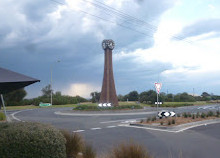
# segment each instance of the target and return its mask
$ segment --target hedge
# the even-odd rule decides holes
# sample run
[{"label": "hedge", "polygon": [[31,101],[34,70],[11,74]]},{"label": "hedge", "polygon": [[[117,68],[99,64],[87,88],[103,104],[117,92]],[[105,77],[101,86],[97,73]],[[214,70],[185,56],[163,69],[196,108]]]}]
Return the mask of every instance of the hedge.
[{"label": "hedge", "polygon": [[65,144],[66,140],[60,131],[48,125],[44,125],[39,123],[0,123],[0,152],[1,158],[11,158],[9,157],[18,158],[65,158],[66,154],[65,149],[66,151]]},{"label": "hedge", "polygon": [[131,109],[129,110],[136,109],[140,109],[144,108],[140,105],[125,105],[119,106],[103,107],[96,106],[86,105],[79,105],[76,107],[72,109],[75,110],[81,110],[90,111],[94,111],[109,110],[126,110]]}]

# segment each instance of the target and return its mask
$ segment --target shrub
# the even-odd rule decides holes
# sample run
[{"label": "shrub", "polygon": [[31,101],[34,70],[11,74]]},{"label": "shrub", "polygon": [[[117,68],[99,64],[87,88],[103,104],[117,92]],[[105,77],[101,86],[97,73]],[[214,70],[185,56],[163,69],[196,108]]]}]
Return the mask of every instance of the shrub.
[{"label": "shrub", "polygon": [[66,154],[68,158],[76,158],[79,152],[81,152],[83,148],[83,142],[82,138],[79,134],[75,133],[70,133],[67,131],[61,131],[66,140],[65,147],[66,145]]},{"label": "shrub", "polygon": [[116,146],[113,150],[109,155],[109,156],[106,157],[110,158],[152,158],[148,152],[144,149],[145,148],[141,146],[133,143],[128,143],[126,144],[122,144],[118,146]]},{"label": "shrub", "polygon": [[145,121],[142,119],[141,118],[140,123],[143,123]]},{"label": "shrub", "polygon": [[203,112],[201,115],[201,118],[205,118],[206,116],[205,112],[204,114]]},{"label": "shrub", "polygon": [[165,123],[162,121],[161,120],[160,125],[163,125]]},{"label": "shrub", "polygon": [[172,119],[172,124],[175,124],[176,123],[175,119]]},{"label": "shrub", "polygon": [[1,123],[0,126],[0,146],[1,146],[0,150],[0,154],[2,158],[8,158],[15,157],[22,158],[20,157],[35,158],[43,157],[52,158],[64,158],[66,157],[65,150],[65,139],[59,130],[56,129],[48,125],[45,125],[37,123]]},{"label": "shrub", "polygon": [[84,147],[83,152],[82,150],[83,156],[83,158],[95,158],[96,157],[96,153],[92,147],[91,145],[86,144]]},{"label": "shrub", "polygon": [[187,118],[188,116],[188,115],[185,111],[183,114],[184,118]]},{"label": "shrub", "polygon": [[197,118],[199,118],[200,115],[199,112],[197,112],[196,117]]},{"label": "shrub", "polygon": [[207,115],[207,117],[211,117],[214,116],[214,115],[213,111],[209,111]]},{"label": "shrub", "polygon": [[220,116],[220,112],[218,110],[216,113],[216,117],[219,117]]},{"label": "shrub", "polygon": [[192,118],[193,119],[195,119],[195,115],[193,113]]},{"label": "shrub", "polygon": [[169,119],[168,124],[169,125],[171,125],[171,121]]},{"label": "shrub", "polygon": [[102,107],[87,105],[79,105],[72,110],[78,110],[93,111],[108,110],[116,110],[131,109],[142,109],[142,106],[140,105],[124,105],[118,106],[106,107]]},{"label": "shrub", "polygon": [[147,123],[150,122],[151,118],[147,118]]},{"label": "shrub", "polygon": [[155,116],[151,118],[151,121],[156,121],[156,117]]},{"label": "shrub", "polygon": [[0,112],[0,121],[5,121],[6,119],[6,117],[4,113]]},{"label": "shrub", "polygon": [[190,113],[187,114],[189,118],[190,117],[193,115]]}]

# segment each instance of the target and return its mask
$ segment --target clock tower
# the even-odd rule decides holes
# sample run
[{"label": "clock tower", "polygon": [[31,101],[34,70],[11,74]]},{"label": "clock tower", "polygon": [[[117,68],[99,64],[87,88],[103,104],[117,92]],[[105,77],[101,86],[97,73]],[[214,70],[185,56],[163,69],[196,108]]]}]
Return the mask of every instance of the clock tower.
[{"label": "clock tower", "polygon": [[102,89],[100,98],[99,103],[103,104],[104,103],[111,103],[112,106],[118,106],[118,98],[117,98],[115,86],[113,72],[112,55],[112,51],[114,48],[114,41],[112,40],[103,40],[102,45],[102,46],[104,50],[105,55],[104,74],[102,86]]}]

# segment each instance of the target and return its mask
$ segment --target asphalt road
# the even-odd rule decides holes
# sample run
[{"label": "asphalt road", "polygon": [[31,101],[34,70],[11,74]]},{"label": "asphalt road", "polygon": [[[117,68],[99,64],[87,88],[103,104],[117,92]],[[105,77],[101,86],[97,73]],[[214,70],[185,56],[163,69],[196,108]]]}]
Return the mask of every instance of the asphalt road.
[{"label": "asphalt road", "polygon": [[[97,150],[98,154],[109,152],[115,145],[124,142],[132,141],[145,146],[149,151],[152,154],[157,158],[216,158],[220,157],[220,149],[219,151],[220,143],[220,124],[215,124],[193,128],[182,132],[176,133],[135,128],[133,127],[125,127],[121,125],[143,118],[149,117],[154,109],[151,108],[143,110],[150,112],[147,114],[137,114],[135,113],[131,115],[115,115],[100,116],[96,115],[88,116],[68,116],[56,115],[55,112],[58,111],[71,110],[71,108],[45,108],[40,109],[36,109],[23,111],[12,111],[8,113],[13,114],[16,119],[22,121],[33,121],[51,124],[58,128],[65,129],[73,132],[79,132],[85,139],[88,143],[93,145],[93,147]],[[171,109],[178,113],[185,112],[191,112],[195,113],[199,111],[217,110],[220,106],[218,105],[209,106],[199,106]]]}]

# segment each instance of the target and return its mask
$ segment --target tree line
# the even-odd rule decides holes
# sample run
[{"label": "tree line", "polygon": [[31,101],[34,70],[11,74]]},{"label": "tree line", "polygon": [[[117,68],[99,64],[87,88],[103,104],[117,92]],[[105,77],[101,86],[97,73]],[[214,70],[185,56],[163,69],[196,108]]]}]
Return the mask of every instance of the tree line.
[{"label": "tree line", "polygon": [[[202,93],[201,96],[194,96],[189,94],[185,92],[176,94],[169,93],[169,95],[163,92],[159,94],[159,101],[162,102],[189,102],[202,101],[219,100],[220,98],[220,96],[212,94],[205,92]],[[121,101],[135,101],[143,103],[152,104],[154,104],[157,100],[157,95],[156,91],[152,90],[147,90],[149,91],[146,91],[139,93],[136,91],[132,91],[125,95],[118,94],[118,100]],[[102,93],[98,92],[93,92],[89,95],[93,98],[90,100],[94,103],[99,101],[100,95]]]},{"label": "tree line", "polygon": [[8,105],[13,106],[30,105],[34,105],[38,106],[41,102],[44,103],[50,103],[51,92],[52,92],[53,98],[53,104],[56,105],[72,104],[76,104],[82,102],[87,102],[88,100],[82,97],[78,96],[72,97],[74,96],[62,95],[61,91],[53,92],[50,85],[45,86],[47,87],[42,88],[41,93],[42,91],[42,95],[35,98],[29,99],[24,99],[27,94],[27,93],[24,88],[8,93],[4,95],[5,104]]},{"label": "tree line", "polygon": [[[5,94],[4,97],[6,105],[14,106],[25,105],[34,105],[38,106],[40,102],[46,103],[50,103],[50,99],[51,93],[52,91],[53,97],[53,105],[76,104],[81,102],[85,102],[90,101],[94,103],[98,102],[100,98],[100,92],[94,92],[90,93],[91,99],[89,100],[79,96],[72,97],[74,96],[62,95],[61,91],[53,92],[50,85],[48,85],[41,89],[42,94],[41,96],[31,99],[24,99],[27,94],[27,93],[24,89],[21,89]],[[202,93],[201,96],[194,96],[189,94],[185,92],[176,94],[169,93],[169,95],[163,92],[159,94],[159,101],[162,102],[186,102],[205,101],[216,100],[220,100],[220,96],[212,94],[205,92]],[[150,90],[139,93],[136,91],[132,91],[125,95],[118,94],[118,100],[121,101],[136,101],[142,103],[150,104],[154,104],[155,103],[157,99],[157,95],[156,91],[152,90]]]}]

